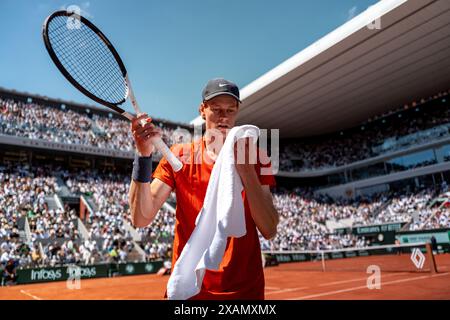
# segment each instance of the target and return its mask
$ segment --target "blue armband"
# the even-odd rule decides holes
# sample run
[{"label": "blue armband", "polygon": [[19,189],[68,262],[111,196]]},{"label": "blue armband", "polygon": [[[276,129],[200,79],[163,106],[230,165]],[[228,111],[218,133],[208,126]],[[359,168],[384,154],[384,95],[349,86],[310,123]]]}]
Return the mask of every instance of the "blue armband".
[{"label": "blue armband", "polygon": [[152,181],[151,175],[152,173],[152,158],[151,156],[147,157],[142,157],[137,154],[136,153],[133,165],[132,179],[137,182],[143,183],[147,183]]}]

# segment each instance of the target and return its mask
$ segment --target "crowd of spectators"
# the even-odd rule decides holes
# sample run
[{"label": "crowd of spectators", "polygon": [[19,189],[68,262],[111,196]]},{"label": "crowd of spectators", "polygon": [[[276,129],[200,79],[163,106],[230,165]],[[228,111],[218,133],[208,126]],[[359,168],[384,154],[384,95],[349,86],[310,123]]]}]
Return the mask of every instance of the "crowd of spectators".
[{"label": "crowd of spectators", "polygon": [[28,216],[28,220],[31,234],[32,241],[43,239],[77,239],[79,238],[78,231],[76,225],[77,215],[75,210],[73,209],[69,211],[58,208],[54,210],[48,210],[45,208],[36,213]]},{"label": "crowd of spectators", "polygon": [[391,151],[450,135],[450,106],[447,100],[438,97],[437,102],[414,107],[370,122],[360,127],[347,130],[343,132],[317,137],[285,140],[281,142],[280,151],[280,170],[292,172],[313,170],[337,167],[359,161]]},{"label": "crowd of spectators", "polygon": [[[367,123],[360,127],[347,130],[343,132],[316,137],[281,141],[280,152],[280,170],[295,172],[337,167],[379,155],[386,152],[449,135],[450,131],[450,108],[445,99],[438,98],[437,101],[446,101],[439,104],[428,102]],[[64,110],[42,105],[12,100],[5,100],[0,98],[0,134],[10,135],[70,144],[76,144],[116,150],[129,151],[134,150],[133,140],[130,133],[130,126],[129,121],[116,118],[103,116],[92,112],[79,113],[68,109]],[[174,126],[170,127],[161,122],[155,122],[161,127],[163,140],[170,146],[178,138],[174,134]]]},{"label": "crowd of spectators", "polygon": [[370,215],[382,202],[375,200],[371,205],[367,199],[360,199],[352,202],[343,200],[336,202],[327,197],[321,197],[315,196],[311,190],[298,188],[292,191],[282,190],[277,191],[273,197],[274,204],[280,215],[280,222],[278,228],[278,232],[275,238],[269,241],[260,237],[263,250],[321,250],[340,249],[350,247],[360,247],[368,245],[367,241],[363,238],[359,238],[352,235],[342,235],[334,234],[327,227],[326,222],[329,220],[337,221],[342,219],[355,218],[360,220],[367,219]]},{"label": "crowd of spectators", "polygon": [[38,266],[40,263],[39,259],[39,255],[40,255],[38,246],[31,247],[23,241],[18,237],[11,237],[9,238],[3,238],[0,242],[0,265],[5,265],[8,261],[13,260],[16,264],[24,267],[29,266]]},{"label": "crowd of spectators", "polygon": [[[440,190],[435,190],[433,197],[435,201],[428,206],[418,211],[411,221],[409,228],[411,230],[426,230],[444,228],[450,228],[450,195],[449,188],[446,182],[444,181],[441,186]],[[436,196],[437,192],[439,194]]]},{"label": "crowd of spectators", "polygon": [[[0,98],[0,134],[24,137],[31,139],[38,139],[67,144],[74,144],[90,146],[106,149],[120,150],[125,151],[134,151],[134,145],[130,130],[130,121],[116,118],[103,116],[91,112],[81,113],[70,110],[65,110],[33,103],[28,103],[12,100],[5,100]],[[173,134],[176,129],[164,125],[164,123],[155,121],[155,123],[161,130],[163,139],[168,145],[172,144],[172,140],[177,138]]]},{"label": "crowd of spectators", "polygon": [[[38,266],[42,264],[42,258],[40,253],[39,244],[35,241],[37,238],[50,237],[50,234],[57,234],[58,228],[54,224],[45,222],[46,213],[50,214],[46,203],[45,198],[55,193],[58,189],[55,178],[51,174],[50,170],[46,167],[32,168],[26,165],[16,165],[12,166],[0,166],[0,265],[5,266],[12,263],[15,267],[21,267]],[[33,222],[38,221],[37,228],[44,233],[37,233],[35,228],[31,229],[32,241],[28,242],[25,237],[24,233],[25,223],[28,220],[34,226]],[[55,218],[53,215],[51,222],[55,222]]]},{"label": "crowd of spectators", "polygon": [[446,228],[450,227],[450,209],[448,205],[447,206],[441,209],[436,210],[435,212],[431,218],[421,222],[412,224],[410,228],[410,230],[426,230],[433,229]]},{"label": "crowd of spectators", "polygon": [[175,218],[175,214],[165,207],[162,207],[151,224],[147,227],[143,228],[136,228],[141,238],[141,243],[146,255],[147,259],[150,260],[158,258],[169,259],[171,258],[172,245],[174,234]]},{"label": "crowd of spectators", "polygon": [[[85,223],[89,230],[89,238],[94,239],[101,239],[102,244],[101,249],[110,260],[117,256],[120,261],[126,260],[128,255],[134,249],[133,237],[130,230],[132,225],[128,202],[128,194],[130,179],[128,175],[116,174],[104,174],[88,172],[78,172],[69,176],[66,180],[66,184],[72,193],[77,194],[83,194],[88,198],[92,199],[96,207],[92,215],[89,216]],[[170,256],[171,248],[171,243],[173,239],[174,217],[169,210],[162,208],[150,226],[136,229],[137,235],[137,240],[141,239],[140,244],[144,251],[146,256],[146,260],[162,259],[166,259]]]},{"label": "crowd of spectators", "polygon": [[[289,191],[280,189],[274,194],[273,199],[276,208],[280,215],[280,221],[276,237],[270,241],[260,237],[262,250],[324,250],[341,249],[349,247],[363,247],[371,244],[367,238],[346,234],[339,234],[327,225],[327,222],[338,222],[350,219],[350,227],[400,222],[406,224],[409,230],[418,230],[444,228],[450,228],[449,210],[450,202],[450,194],[447,189],[429,187],[413,192],[386,192],[349,200],[339,199],[332,199],[328,197],[314,194],[311,190],[299,188]],[[433,199],[442,199],[443,203],[432,204]]]},{"label": "crowd of spectators", "polygon": [[[149,227],[133,229],[127,199],[130,181],[129,175],[89,171],[63,172],[44,167],[36,168],[17,165],[13,167],[0,167],[0,265],[4,268],[12,263],[17,267],[57,266],[75,263],[86,265],[96,263],[130,261],[131,254],[136,248],[135,237],[145,254],[145,260],[163,259],[170,260],[174,233],[175,219],[173,211],[163,206]],[[450,226],[449,212],[450,196],[447,185],[443,184],[440,188],[421,188],[413,192],[393,192],[376,194],[370,197],[358,197],[353,200],[334,199],[314,194],[313,190],[299,188],[292,190],[278,189],[272,198],[281,218],[276,237],[271,240],[260,239],[262,250],[325,250],[367,246],[371,244],[368,239],[349,234],[340,234],[329,228],[327,223],[351,219],[353,226],[398,222],[407,223],[410,230],[436,229]],[[55,177],[60,173],[72,195],[82,195],[92,203],[94,211],[83,221],[88,231],[88,238],[80,237],[77,211],[68,207],[49,209],[45,199],[60,190]],[[24,241],[25,220],[29,228],[30,241]]]},{"label": "crowd of spectators", "polygon": [[434,191],[431,189],[424,189],[419,192],[397,193],[393,194],[390,198],[390,202],[388,206],[382,210],[374,217],[360,223],[365,225],[390,223],[401,222],[409,222],[416,215],[420,212],[424,216],[429,216],[430,212],[427,206],[432,198]]},{"label": "crowd of spectators", "polygon": [[[391,192],[386,195],[388,199],[385,206],[376,214],[365,220],[356,222],[356,225],[370,225],[401,222],[408,223],[408,230],[418,230],[444,228],[450,227],[448,218],[449,212],[448,205],[445,204],[450,201],[450,194],[446,183],[445,182],[440,186],[426,188],[422,187],[415,191]],[[437,200],[441,199],[443,203]]]},{"label": "crowd of spectators", "polygon": [[[19,268],[75,264],[84,265],[109,262],[123,262],[140,259],[143,251],[147,261],[158,259],[170,260],[176,219],[173,211],[163,206],[150,226],[133,229],[128,202],[130,176],[112,172],[73,170],[71,172],[44,166],[15,165],[0,166],[0,268],[7,281],[14,281],[13,270]],[[262,250],[325,250],[368,246],[372,243],[368,239],[350,234],[338,234],[329,225],[350,219],[352,226],[371,225],[398,222],[406,223],[408,230],[450,228],[450,194],[446,184],[439,189],[425,188],[412,192],[395,191],[356,198],[352,200],[336,199],[316,195],[312,190],[299,188],[289,191],[279,188],[272,197],[280,217],[277,236],[270,240],[260,238]],[[382,153],[450,134],[450,107],[445,103],[429,107],[425,104],[374,121],[362,127],[334,135],[282,142],[280,153],[280,170],[285,171],[312,170],[339,166],[376,156]],[[129,121],[88,112],[83,113],[31,103],[0,99],[0,134],[71,144],[77,144],[126,151],[134,150]],[[60,191],[57,180],[59,174],[72,196],[84,195],[94,210],[81,222],[87,229],[87,237],[81,235],[77,210],[67,207],[48,208],[47,199]],[[172,143],[174,129],[166,127],[160,122],[163,138],[168,144]],[[169,202],[173,204],[177,201],[172,194]]]},{"label": "crowd of spectators", "polygon": [[[88,237],[85,241],[81,239],[77,226],[78,217],[75,210],[69,208],[49,210],[45,202],[45,197],[54,194],[58,189],[55,178],[44,168],[35,171],[19,166],[13,170],[4,168],[0,171],[2,186],[0,193],[0,238],[9,240],[2,242],[2,261],[13,258],[22,265],[56,265],[72,263],[115,262],[126,262],[135,247],[134,239],[137,233],[138,244],[144,249],[146,260],[166,259],[170,258],[174,233],[175,217],[173,211],[163,206],[149,227],[133,229],[127,199],[130,180],[128,175],[87,171],[66,172],[62,175],[67,186],[73,195],[83,195],[94,204],[93,211],[84,222],[88,232]],[[401,192],[376,194],[370,197],[358,197],[352,200],[335,199],[325,196],[315,195],[312,190],[299,188],[289,191],[280,189],[275,192],[273,199],[280,218],[277,236],[269,241],[261,238],[262,250],[325,250],[367,246],[371,243],[364,238],[347,234],[343,235],[336,233],[326,225],[329,221],[338,222],[344,219],[352,219],[352,226],[400,222],[408,223],[411,230],[445,227],[449,226],[448,204],[439,207],[429,208],[431,199],[448,196],[448,188],[443,185],[440,193],[432,188],[424,188],[417,192]],[[20,241],[18,222],[20,218],[27,218],[31,237],[31,246]],[[38,245],[41,240],[48,240],[42,242],[42,257]],[[137,231],[133,238],[132,230]]]},{"label": "crowd of spectators", "polygon": [[65,181],[72,194],[79,195],[84,195],[94,205],[92,213],[88,215],[84,222],[88,230],[88,238],[97,241],[101,253],[106,261],[111,262],[123,262],[128,260],[128,256],[134,250],[134,244],[130,229],[130,218],[127,199],[129,183],[129,177],[119,174],[104,174],[97,172],[80,171],[67,176]]},{"label": "crowd of spectators", "polygon": [[27,216],[30,220],[39,215],[47,209],[45,197],[54,194],[58,188],[55,178],[43,167],[32,170],[27,166],[0,167],[0,237],[19,237],[19,220],[23,219]]}]

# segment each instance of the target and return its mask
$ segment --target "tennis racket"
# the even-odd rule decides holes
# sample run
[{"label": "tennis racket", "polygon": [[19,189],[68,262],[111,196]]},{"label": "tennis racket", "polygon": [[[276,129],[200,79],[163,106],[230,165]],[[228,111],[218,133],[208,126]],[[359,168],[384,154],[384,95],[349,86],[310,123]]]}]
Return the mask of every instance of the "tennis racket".
[{"label": "tennis racket", "polygon": [[[46,49],[56,66],[69,82],[84,94],[93,100],[117,112],[131,121],[134,117],[120,107],[129,97],[135,111],[138,116],[141,112],[132,89],[126,68],[119,55],[111,43],[98,28],[85,18],[75,13],[65,10],[52,13],[45,21],[43,27],[43,37]],[[183,167],[182,163],[158,136],[151,140],[155,147],[168,161],[176,173]]]}]

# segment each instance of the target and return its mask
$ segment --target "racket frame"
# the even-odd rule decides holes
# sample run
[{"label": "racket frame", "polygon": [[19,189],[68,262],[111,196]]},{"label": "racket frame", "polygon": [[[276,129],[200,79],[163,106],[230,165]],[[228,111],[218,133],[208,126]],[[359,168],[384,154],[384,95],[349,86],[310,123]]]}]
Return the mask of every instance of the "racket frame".
[{"label": "racket frame", "polygon": [[[135,118],[133,115],[127,112],[117,105],[123,104],[129,97],[138,117],[141,113],[141,112],[133,91],[125,66],[122,60],[112,44],[108,39],[97,27],[84,17],[76,13],[65,10],[61,10],[55,12],[46,18],[44,23],[42,32],[45,46],[53,62],[66,79],[81,92],[93,100],[115,111],[131,121]],[[58,58],[50,42],[48,35],[49,22],[53,19],[59,16],[76,19],[88,26],[90,29],[98,35],[111,52],[116,60],[123,76],[125,80],[127,91],[124,98],[116,104],[106,101],[92,94],[77,82],[64,67]],[[152,142],[157,150],[160,151],[170,164],[175,172],[178,172],[183,166],[182,162],[176,157],[160,137],[152,138]]]},{"label": "racket frame", "polygon": [[69,82],[84,94],[93,100],[112,109],[121,114],[125,112],[122,108],[118,107],[118,105],[123,104],[127,98],[127,94],[122,100],[116,104],[111,103],[95,96],[77,82],[64,67],[58,58],[50,42],[48,35],[49,22],[53,19],[59,16],[76,19],[85,24],[101,38],[113,55],[116,60],[124,78],[127,76],[127,71],[124,64],[116,50],[108,39],[95,25],[85,18],[75,13],[72,13],[65,10],[61,10],[55,12],[48,17],[46,19],[43,26],[43,37],[45,46],[52,60],[59,70]]}]

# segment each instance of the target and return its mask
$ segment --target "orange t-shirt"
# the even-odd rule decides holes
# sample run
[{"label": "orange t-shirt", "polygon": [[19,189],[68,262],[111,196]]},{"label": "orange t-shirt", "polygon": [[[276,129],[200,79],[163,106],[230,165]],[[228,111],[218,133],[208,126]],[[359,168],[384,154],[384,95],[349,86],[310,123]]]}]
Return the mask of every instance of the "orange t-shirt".
[{"label": "orange t-shirt", "polygon": [[[206,270],[200,293],[190,299],[206,299],[210,300],[219,299],[264,299],[264,278],[259,239],[256,226],[251,215],[249,205],[246,199],[245,190],[243,193],[247,233],[239,238],[230,237],[221,263],[218,271]],[[213,165],[211,161],[201,161],[206,154],[203,139],[198,139],[192,143],[184,145],[175,145],[170,149],[183,160],[184,166],[179,172],[174,172],[166,159],[162,159],[153,174],[153,178],[157,178],[175,190],[177,200],[175,234],[173,246],[172,265],[172,271],[176,262],[195,227],[195,220],[202,207]],[[259,159],[255,166],[261,185],[275,186],[275,180],[272,174],[261,176],[260,167],[270,167],[270,163],[264,166]]]}]

